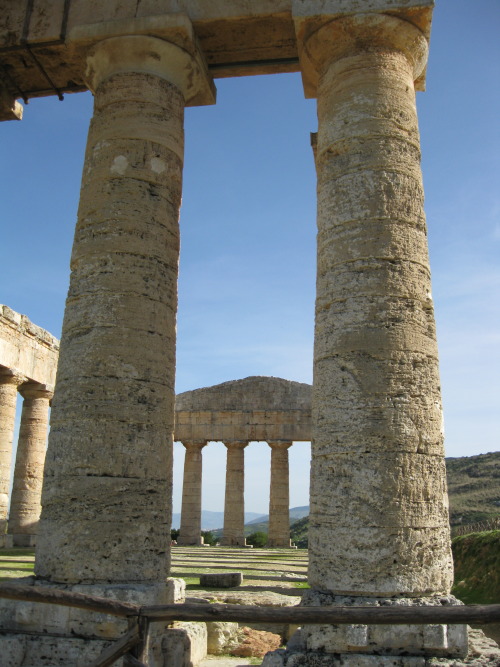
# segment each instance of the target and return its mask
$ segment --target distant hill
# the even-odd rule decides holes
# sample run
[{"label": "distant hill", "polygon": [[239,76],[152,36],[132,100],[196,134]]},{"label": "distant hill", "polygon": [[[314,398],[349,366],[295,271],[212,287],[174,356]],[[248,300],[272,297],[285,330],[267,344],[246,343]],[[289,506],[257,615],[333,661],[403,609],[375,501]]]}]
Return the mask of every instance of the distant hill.
[{"label": "distant hill", "polygon": [[[289,509],[290,522],[296,520],[308,515],[309,513],[309,505],[305,506],[301,506]],[[261,515],[255,519],[251,521],[246,521],[246,525],[258,524],[265,523],[267,524],[269,519],[269,515]]]},{"label": "distant hill", "polygon": [[447,458],[446,462],[450,505],[450,522],[452,526],[468,524],[489,519],[500,514],[500,451],[486,454],[456,458]]},{"label": "distant hill", "polygon": [[[446,463],[450,508],[450,522],[452,526],[466,525],[494,518],[500,516],[500,451],[468,457],[447,458]],[[308,515],[291,525],[291,540],[299,547],[306,549],[309,520]]]},{"label": "distant hill", "polygon": [[[222,527],[224,522],[224,512],[218,512],[203,510],[202,513],[202,530],[214,530]],[[262,514],[251,512],[245,512],[245,522],[251,521],[263,516]],[[172,528],[180,528],[180,513],[174,513],[172,516]]]}]

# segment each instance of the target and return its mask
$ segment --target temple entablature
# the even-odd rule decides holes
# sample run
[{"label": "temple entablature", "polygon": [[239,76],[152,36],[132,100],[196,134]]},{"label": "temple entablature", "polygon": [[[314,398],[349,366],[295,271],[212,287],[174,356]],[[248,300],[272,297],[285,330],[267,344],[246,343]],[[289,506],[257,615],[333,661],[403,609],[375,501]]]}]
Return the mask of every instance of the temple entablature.
[{"label": "temple entablature", "polygon": [[18,313],[4,305],[0,305],[0,368],[6,374],[16,374],[29,381],[44,385],[49,389],[53,389],[55,382],[59,351],[59,341],[48,332],[31,322],[27,316]]},{"label": "temple entablature", "polygon": [[273,377],[254,376],[209,387],[181,393],[176,396],[176,419],[174,440],[182,441],[202,440],[227,442],[240,441],[311,441],[311,385]]}]

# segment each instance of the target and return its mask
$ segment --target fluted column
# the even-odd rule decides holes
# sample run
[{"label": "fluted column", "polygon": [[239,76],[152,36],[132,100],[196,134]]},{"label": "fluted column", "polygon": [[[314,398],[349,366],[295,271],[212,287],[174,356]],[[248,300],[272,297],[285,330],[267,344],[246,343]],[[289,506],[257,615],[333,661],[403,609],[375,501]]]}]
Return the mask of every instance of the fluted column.
[{"label": "fluted column", "polygon": [[[299,47],[304,79],[315,85],[318,104],[318,131],[316,157],[318,188],[317,282],[312,413],[312,446],[309,545],[309,584],[302,605],[430,605],[451,604],[452,569],[436,335],[431,291],[414,82],[421,76],[427,60],[428,42],[421,28],[433,3],[424,1],[418,18],[401,3],[401,17],[379,13],[353,14],[349,4],[329,3],[338,16],[318,18],[325,3],[293,3],[298,12],[310,11],[310,23],[297,21],[303,41]],[[423,626],[396,628],[370,626],[304,627],[303,636],[307,650],[352,655],[341,660],[343,665],[392,665],[396,654],[400,665],[414,665],[415,656],[461,656],[467,648],[463,627]]]},{"label": "fluted column", "polygon": [[290,547],[291,543],[290,536],[289,503],[289,461],[288,450],[293,442],[283,442],[276,441],[268,443],[271,449],[271,467],[269,512],[268,543],[268,547]]},{"label": "fluted column", "polygon": [[227,457],[225,491],[224,519],[223,536],[221,542],[222,546],[245,546],[246,542],[244,530],[244,450],[249,442],[236,442],[224,442],[227,449]]},{"label": "fluted column", "polygon": [[12,535],[14,546],[34,546],[36,539],[41,508],[41,497],[44,465],[46,449],[49,405],[53,392],[44,385],[33,383],[27,383],[20,386],[19,392],[23,398],[23,402],[19,435],[16,458],[8,526],[8,533]]},{"label": "fluted column", "polygon": [[202,449],[206,446],[206,441],[200,442],[183,442],[186,452],[185,454],[180,533],[177,541],[179,545],[199,545],[203,544],[203,539],[201,533],[202,491]]},{"label": "fluted column", "polygon": [[25,379],[16,374],[12,373],[6,369],[0,369],[0,540],[2,540],[7,528],[7,516],[9,500],[9,495],[10,477],[12,461],[12,446],[14,434],[16,411],[17,393],[18,385]]},{"label": "fluted column", "polygon": [[[89,130],[71,267],[71,280],[65,312],[42,496],[42,512],[37,543],[35,573],[48,581],[115,584],[146,583],[163,585],[169,569],[176,327],[179,226],[183,157],[183,120],[185,104],[193,102],[203,86],[210,92],[210,84],[194,46],[186,35],[182,48],[165,40],[146,36],[113,37],[97,43],[88,55],[86,80],[94,95],[94,113]],[[180,27],[172,37],[180,40]]]}]

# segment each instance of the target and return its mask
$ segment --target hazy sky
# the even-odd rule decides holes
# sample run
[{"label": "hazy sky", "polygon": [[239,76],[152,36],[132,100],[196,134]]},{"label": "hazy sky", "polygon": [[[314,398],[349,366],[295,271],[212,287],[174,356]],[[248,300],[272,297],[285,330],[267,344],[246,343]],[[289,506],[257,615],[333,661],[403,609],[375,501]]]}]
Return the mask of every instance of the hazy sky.
[{"label": "hazy sky", "polygon": [[[317,129],[315,101],[303,99],[300,74],[217,80],[218,102],[214,107],[187,108],[183,206],[181,212],[181,257],[179,290],[177,392],[255,375],[270,375],[311,383],[315,270],[315,177],[309,134]],[[426,93],[417,93],[421,134],[433,288],[437,319],[448,456],[463,456],[499,450],[500,426],[500,329],[500,190],[498,186],[499,134],[500,3],[496,0],[437,0],[434,13]],[[22,122],[0,123],[2,210],[0,301],[59,337],[69,276],[69,261],[88,123],[92,109],[92,96],[88,94],[67,95],[63,103],[52,97],[29,101]],[[246,449],[246,509],[267,513],[269,474],[269,446],[253,443]],[[225,448],[213,442],[204,449],[204,509],[219,510],[223,508]],[[291,448],[291,506],[308,504],[309,444],[299,443]],[[183,446],[175,445],[174,511],[180,510]]]}]

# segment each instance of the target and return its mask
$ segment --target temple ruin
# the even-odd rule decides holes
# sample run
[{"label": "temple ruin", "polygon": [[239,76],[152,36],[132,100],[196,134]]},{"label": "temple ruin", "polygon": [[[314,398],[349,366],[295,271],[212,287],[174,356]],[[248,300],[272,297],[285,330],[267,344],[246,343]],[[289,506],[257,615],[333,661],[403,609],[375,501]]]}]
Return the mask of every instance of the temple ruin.
[{"label": "temple ruin", "polygon": [[[59,340],[33,323],[25,316],[15,312],[6,306],[0,305],[0,546],[35,546],[38,527],[49,412],[49,407],[53,394],[59,350]],[[23,398],[23,403],[15,467],[7,534],[7,516],[17,396],[18,391]]]},{"label": "temple ruin", "polygon": [[174,440],[182,442],[186,449],[184,471],[181,522],[178,544],[201,544],[201,512],[202,449],[210,441],[222,441],[227,449],[227,457],[223,536],[221,544],[225,546],[245,546],[244,521],[244,448],[252,441],[266,441],[271,449],[271,468],[268,547],[290,547],[289,504],[289,477],[288,450],[295,441],[311,441],[311,387],[307,384],[266,377],[251,377],[243,380],[233,381],[210,387],[182,393],[176,396]]},{"label": "temple ruin", "polygon": [[[424,211],[415,91],[424,89],[433,0],[189,0],[85,2],[66,0],[5,1],[0,21],[2,119],[21,118],[19,99],[90,89],[94,96],[94,112],[88,135],[45,471],[33,586],[61,588],[149,605],[180,599],[169,576],[168,533],[171,497],[177,291],[184,107],[215,104],[215,77],[301,71],[306,97],[317,98],[318,118],[316,153],[318,212],[317,296],[312,407],[312,446],[309,584],[302,605],[437,606],[457,604],[450,592],[452,573],[437,352]],[[266,657],[265,665],[337,665],[362,667],[421,666],[433,655],[456,662],[468,652],[466,626],[420,624],[394,627],[373,625],[305,626],[293,649]],[[3,651],[12,666],[36,664],[42,652],[49,665],[88,664],[124,629],[98,616],[62,609],[42,614],[29,604],[16,616],[7,602],[0,607]],[[143,659],[152,667],[164,666],[161,625],[157,625]],[[231,475],[240,476],[244,442],[229,444]],[[8,411],[15,389],[6,383]]]}]

